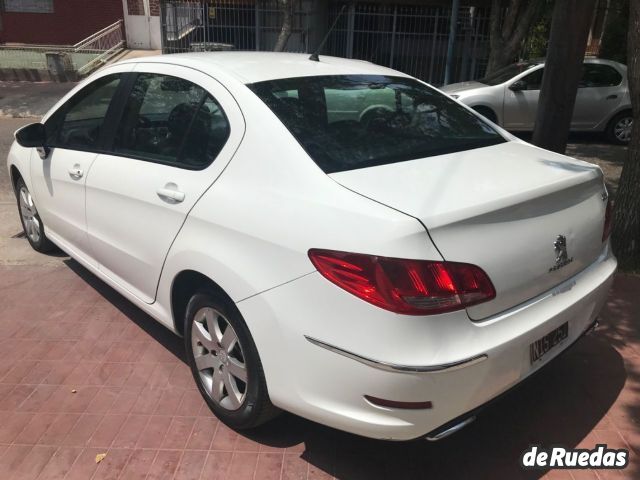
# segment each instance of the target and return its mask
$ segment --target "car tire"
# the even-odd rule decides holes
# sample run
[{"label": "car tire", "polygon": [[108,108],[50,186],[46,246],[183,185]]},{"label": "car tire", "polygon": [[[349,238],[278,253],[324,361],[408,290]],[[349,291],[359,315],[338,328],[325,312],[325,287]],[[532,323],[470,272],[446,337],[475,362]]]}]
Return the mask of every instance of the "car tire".
[{"label": "car tire", "polygon": [[629,143],[631,136],[631,132],[633,121],[633,116],[631,111],[625,111],[619,113],[612,118],[607,127],[606,134],[608,140],[612,143],[620,145],[625,145]]},{"label": "car tire", "polygon": [[262,365],[254,342],[240,313],[233,303],[209,291],[200,291],[191,297],[186,308],[184,337],[187,359],[198,388],[210,409],[224,423],[230,427],[239,430],[255,428],[276,416],[280,411],[271,404]]},{"label": "car tire", "polygon": [[18,177],[15,190],[19,215],[25,236],[33,249],[42,253],[46,253],[56,249],[56,246],[47,238],[44,225],[38,213],[32,197],[23,179]]},{"label": "car tire", "polygon": [[493,110],[491,108],[482,106],[477,106],[479,107],[472,107],[476,112],[483,116],[490,121],[498,125],[498,121],[497,116]]}]

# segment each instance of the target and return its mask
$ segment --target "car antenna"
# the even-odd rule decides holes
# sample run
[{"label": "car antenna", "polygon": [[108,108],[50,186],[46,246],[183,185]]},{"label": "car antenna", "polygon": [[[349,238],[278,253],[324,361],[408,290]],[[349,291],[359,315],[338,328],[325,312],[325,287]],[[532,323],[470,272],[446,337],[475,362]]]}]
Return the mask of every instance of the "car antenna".
[{"label": "car antenna", "polygon": [[332,25],[328,31],[320,44],[312,54],[310,55],[309,60],[319,62],[319,53],[323,48],[329,36],[332,32],[336,26],[338,21],[342,15],[346,7],[346,4],[342,6],[342,7]]}]

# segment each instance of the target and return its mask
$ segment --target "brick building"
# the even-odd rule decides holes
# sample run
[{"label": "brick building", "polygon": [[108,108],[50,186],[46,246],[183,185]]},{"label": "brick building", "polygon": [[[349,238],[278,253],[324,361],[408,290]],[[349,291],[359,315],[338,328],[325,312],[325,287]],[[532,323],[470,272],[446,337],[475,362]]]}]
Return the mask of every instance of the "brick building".
[{"label": "brick building", "polygon": [[123,0],[102,0],[98,1],[78,0],[0,0],[0,43],[21,43],[32,44],[65,45],[74,44],[118,20],[123,18]]},{"label": "brick building", "polygon": [[119,20],[124,20],[127,43],[129,48],[152,49],[160,49],[160,0],[6,0],[0,0],[0,44],[72,45]]}]

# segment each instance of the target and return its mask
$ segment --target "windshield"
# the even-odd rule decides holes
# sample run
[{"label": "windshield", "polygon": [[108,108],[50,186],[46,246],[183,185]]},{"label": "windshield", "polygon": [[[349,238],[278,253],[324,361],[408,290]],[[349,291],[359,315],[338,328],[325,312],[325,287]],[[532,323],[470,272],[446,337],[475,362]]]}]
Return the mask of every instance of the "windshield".
[{"label": "windshield", "polygon": [[515,76],[537,65],[533,63],[520,62],[518,63],[512,64],[502,68],[485,77],[478,80],[481,83],[493,86],[506,82]]},{"label": "windshield", "polygon": [[506,141],[491,126],[446,96],[419,82],[409,78],[372,75],[347,75],[341,76],[317,76],[285,79],[255,83],[248,86],[279,118],[315,162],[327,173],[331,173],[410,160],[494,145]]}]

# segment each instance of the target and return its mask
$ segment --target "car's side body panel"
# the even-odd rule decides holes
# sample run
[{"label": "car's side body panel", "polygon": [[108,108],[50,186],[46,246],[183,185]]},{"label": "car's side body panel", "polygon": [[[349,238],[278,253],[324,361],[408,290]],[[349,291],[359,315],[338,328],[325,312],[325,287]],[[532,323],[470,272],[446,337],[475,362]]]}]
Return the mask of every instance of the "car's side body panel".
[{"label": "car's side body panel", "polygon": [[[192,170],[114,154],[99,154],[89,173],[86,196],[88,237],[92,248],[92,254],[104,272],[145,302],[152,303],[156,296],[156,290],[165,256],[188,214],[204,192],[214,183],[234,155],[244,136],[244,118],[235,100],[224,87],[210,76],[189,68],[153,63],[139,63],[135,69],[135,73],[155,73],[184,79],[207,90],[221,105],[231,127],[230,133],[223,148],[212,163],[203,170]],[[178,202],[160,196],[164,188],[184,195],[184,199]]]},{"label": "car's side body panel", "polygon": [[[88,173],[97,155],[95,151],[53,147],[44,159],[33,150],[30,154],[29,168],[21,167],[20,171],[23,176],[27,173],[25,181],[35,201],[39,206],[39,213],[53,241],[60,240],[72,246],[75,252],[88,260],[92,257],[86,234],[85,186]],[[132,69],[133,65],[116,65],[97,73],[91,78],[92,82],[112,74],[125,74]],[[80,91],[91,81],[84,81],[79,84],[49,111],[41,121],[45,122],[59,108]]]},{"label": "car's side body panel", "polygon": [[[53,148],[50,154],[45,159],[41,159],[36,153],[32,155],[31,177],[32,183],[31,192],[40,206],[39,213],[49,231],[67,242],[83,255],[91,257],[91,253],[87,237],[85,207],[85,189],[87,174],[96,159],[97,153],[58,148]],[[71,171],[83,172],[81,176],[74,176]]]},{"label": "car's side body panel", "polygon": [[[237,302],[313,272],[314,268],[307,255],[309,248],[317,247],[348,251],[358,251],[387,256],[402,256],[419,259],[442,259],[419,222],[411,217],[345,189],[326,175],[315,165],[269,109],[242,85],[236,95],[245,95],[241,103],[247,124],[244,141],[222,175],[194,207],[167,256],[158,291],[158,303],[169,304],[173,279],[183,270],[196,270],[218,283],[233,300]],[[254,320],[247,319],[250,329]]]}]

